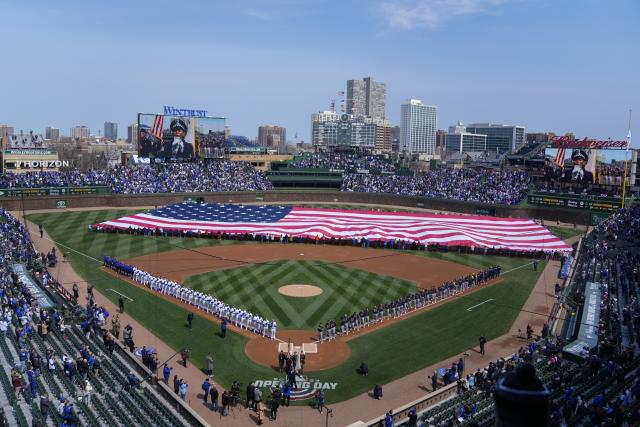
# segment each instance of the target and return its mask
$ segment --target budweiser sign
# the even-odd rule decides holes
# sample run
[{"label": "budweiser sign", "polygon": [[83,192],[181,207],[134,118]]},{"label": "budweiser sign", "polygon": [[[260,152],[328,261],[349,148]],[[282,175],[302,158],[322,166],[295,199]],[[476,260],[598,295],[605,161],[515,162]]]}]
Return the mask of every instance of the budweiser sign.
[{"label": "budweiser sign", "polygon": [[552,140],[552,148],[572,148],[595,149],[624,149],[628,148],[628,141],[624,140],[597,140],[585,138],[582,140],[574,140],[566,136],[556,137]]}]

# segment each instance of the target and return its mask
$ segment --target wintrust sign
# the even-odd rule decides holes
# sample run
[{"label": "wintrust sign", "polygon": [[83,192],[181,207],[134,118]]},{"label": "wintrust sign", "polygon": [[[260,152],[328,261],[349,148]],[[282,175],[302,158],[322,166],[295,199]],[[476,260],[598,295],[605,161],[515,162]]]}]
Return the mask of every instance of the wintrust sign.
[{"label": "wintrust sign", "polygon": [[163,106],[164,114],[167,115],[186,117],[206,117],[208,111],[200,109],[192,109],[178,108],[171,106]]}]

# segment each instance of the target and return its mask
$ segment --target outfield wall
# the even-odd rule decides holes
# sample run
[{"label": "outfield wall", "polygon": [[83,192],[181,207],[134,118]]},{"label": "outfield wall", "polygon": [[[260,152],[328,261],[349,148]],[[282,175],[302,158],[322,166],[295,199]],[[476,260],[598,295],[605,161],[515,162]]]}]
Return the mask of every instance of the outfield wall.
[{"label": "outfield wall", "polygon": [[182,202],[187,198],[203,198],[206,203],[254,203],[258,202],[275,203],[322,203],[371,204],[420,208],[471,214],[480,214],[487,211],[495,211],[495,217],[524,217],[580,224],[588,224],[591,219],[591,212],[587,210],[567,209],[539,206],[516,206],[496,205],[480,203],[388,194],[339,192],[335,191],[276,191],[263,192],[178,193],[120,195],[116,194],[98,195],[30,196],[19,198],[0,198],[0,206],[10,210],[32,210],[55,209],[59,206],[59,202],[64,201],[64,207],[71,208],[104,207],[109,208],[121,208],[141,206],[160,206]]}]

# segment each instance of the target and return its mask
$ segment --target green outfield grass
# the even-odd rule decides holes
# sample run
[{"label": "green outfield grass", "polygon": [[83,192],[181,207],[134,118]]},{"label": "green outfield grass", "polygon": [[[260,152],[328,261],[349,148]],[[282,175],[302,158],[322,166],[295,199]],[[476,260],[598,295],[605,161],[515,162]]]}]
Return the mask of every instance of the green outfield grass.
[{"label": "green outfield grass", "polygon": [[[228,304],[248,310],[270,320],[275,319],[280,327],[290,329],[314,329],[318,323],[331,319],[337,319],[344,313],[351,313],[364,307],[371,307],[385,301],[393,300],[417,290],[417,285],[407,281],[334,264],[317,261],[302,261],[285,260],[225,270],[188,277],[184,285],[215,296]],[[287,297],[278,292],[278,288],[290,284],[311,284],[324,289],[322,294],[312,298]]]},{"label": "green outfield grass", "polygon": [[[338,383],[337,389],[327,392],[328,403],[340,401],[370,390],[376,382],[384,384],[455,355],[477,345],[478,337],[483,333],[489,340],[507,332],[528,296],[545,263],[535,273],[528,259],[444,253],[424,253],[420,255],[455,261],[477,268],[497,264],[502,265],[504,272],[516,268],[503,277],[502,282],[474,293],[350,341],[352,356],[342,365],[335,368],[309,374],[318,380]],[[196,314],[193,330],[187,330],[184,326],[187,313],[184,309],[100,270],[100,260],[103,255],[117,256],[122,259],[184,247],[195,248],[213,245],[242,244],[237,242],[197,239],[164,238],[96,233],[87,231],[87,225],[131,213],[123,210],[101,210],[28,215],[30,220],[43,225],[54,240],[72,249],[64,248],[77,272],[116,304],[118,291],[135,300],[126,306],[126,311],[157,336],[175,349],[187,346],[191,348],[193,362],[202,368],[207,351],[212,351],[215,358],[215,380],[224,386],[229,386],[235,378],[245,384],[258,379],[273,379],[275,371],[254,364],[244,353],[245,337],[230,332],[224,341],[217,334],[219,327]],[[355,375],[355,368],[364,360],[370,365],[370,375],[366,377]],[[468,312],[467,308],[489,299],[494,299]]]},{"label": "green outfield grass", "polygon": [[577,236],[584,234],[585,230],[583,229],[586,228],[582,225],[576,228],[572,228],[555,226],[547,226],[547,227],[551,233],[563,240],[565,240],[572,237]]}]

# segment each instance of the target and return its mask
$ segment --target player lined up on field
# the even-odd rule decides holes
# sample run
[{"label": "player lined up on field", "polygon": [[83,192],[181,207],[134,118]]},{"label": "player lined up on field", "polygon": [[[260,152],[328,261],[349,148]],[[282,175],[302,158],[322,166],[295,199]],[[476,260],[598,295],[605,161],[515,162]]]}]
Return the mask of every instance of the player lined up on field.
[{"label": "player lined up on field", "polygon": [[171,296],[208,313],[214,314],[221,319],[226,319],[239,328],[247,330],[271,339],[276,339],[277,324],[275,320],[270,321],[240,308],[229,305],[210,295],[183,286],[176,282],[161,277],[157,277],[146,271],[120,261],[113,257],[105,256],[103,260],[105,266],[157,292]]}]

